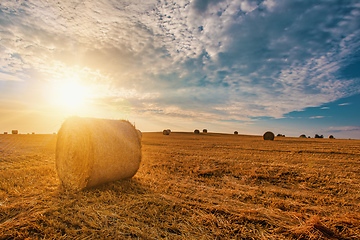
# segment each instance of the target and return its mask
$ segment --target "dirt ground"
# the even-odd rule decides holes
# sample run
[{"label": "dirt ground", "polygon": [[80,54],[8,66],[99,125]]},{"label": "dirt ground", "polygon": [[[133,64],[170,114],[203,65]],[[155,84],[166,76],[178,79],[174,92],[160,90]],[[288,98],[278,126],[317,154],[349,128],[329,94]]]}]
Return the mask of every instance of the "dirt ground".
[{"label": "dirt ground", "polygon": [[274,141],[264,141],[261,136],[232,135],[209,133],[205,134],[179,133],[174,132],[169,135],[158,133],[143,133],[142,144],[142,163],[136,175],[130,180],[113,182],[98,187],[75,192],[68,192],[62,189],[55,168],[55,154],[56,134],[46,135],[0,135],[0,239],[360,239],[360,140],[327,139],[276,137]]}]

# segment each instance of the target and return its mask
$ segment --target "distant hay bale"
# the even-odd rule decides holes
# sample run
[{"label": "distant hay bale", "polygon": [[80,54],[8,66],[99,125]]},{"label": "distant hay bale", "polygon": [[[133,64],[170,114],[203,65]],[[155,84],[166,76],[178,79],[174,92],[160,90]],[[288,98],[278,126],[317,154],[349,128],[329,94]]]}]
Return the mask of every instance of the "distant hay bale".
[{"label": "distant hay bale", "polygon": [[12,130],[12,134],[18,134],[18,130]]},{"label": "distant hay bale", "polygon": [[32,134],[35,134],[35,132],[32,132]]},{"label": "distant hay bale", "polygon": [[4,132],[4,134],[8,134],[8,132]]},{"label": "distant hay bale", "polygon": [[127,121],[73,117],[69,117],[62,125],[57,134],[56,154],[55,156],[57,173],[62,184],[66,189],[79,190],[88,187],[96,186],[105,183],[118,180],[130,178],[135,175],[139,167],[141,160],[141,140],[138,133],[132,124]]},{"label": "distant hay bale", "polygon": [[274,140],[275,136],[274,133],[270,132],[272,131],[268,131],[264,133],[263,138],[265,140]]},{"label": "distant hay bale", "polygon": [[165,129],[164,131],[163,129],[163,135],[169,135],[171,131],[169,129]]},{"label": "distant hay bale", "polygon": [[209,131],[207,129],[203,129],[203,133],[207,133]]},{"label": "distant hay bale", "polygon": [[194,132],[194,134],[199,134],[201,132],[197,129],[195,129]]},{"label": "distant hay bale", "polygon": [[238,135],[238,131],[234,131],[234,134],[237,135]]},{"label": "distant hay bale", "polygon": [[330,139],[334,139],[334,136],[333,135],[329,135],[328,138]]},{"label": "distant hay bale", "polygon": [[298,137],[303,138],[307,138],[305,134],[302,134]]},{"label": "distant hay bale", "polygon": [[315,138],[323,138],[324,136],[323,135],[315,134]]}]

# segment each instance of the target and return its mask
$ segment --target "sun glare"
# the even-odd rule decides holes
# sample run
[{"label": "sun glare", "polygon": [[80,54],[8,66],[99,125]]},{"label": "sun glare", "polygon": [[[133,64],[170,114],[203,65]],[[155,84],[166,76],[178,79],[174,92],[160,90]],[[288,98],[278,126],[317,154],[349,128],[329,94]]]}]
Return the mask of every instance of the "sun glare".
[{"label": "sun glare", "polygon": [[52,94],[50,97],[52,101],[52,104],[56,106],[65,108],[69,110],[77,110],[81,108],[85,103],[87,96],[87,89],[76,81],[65,81],[63,82],[58,82],[54,84],[53,89]]}]

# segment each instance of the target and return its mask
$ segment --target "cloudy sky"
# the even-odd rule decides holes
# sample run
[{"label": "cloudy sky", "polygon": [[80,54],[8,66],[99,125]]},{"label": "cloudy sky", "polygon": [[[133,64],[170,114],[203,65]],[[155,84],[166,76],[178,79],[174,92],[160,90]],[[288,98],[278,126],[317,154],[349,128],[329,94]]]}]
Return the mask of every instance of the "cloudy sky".
[{"label": "cloudy sky", "polygon": [[30,132],[48,133],[56,132],[65,118],[71,115],[117,119],[128,119],[143,131],[162,131],[165,127],[177,131],[189,131],[206,128],[211,132],[232,133],[235,129],[240,133],[261,135],[267,130],[291,136],[322,134],[326,136],[331,134],[339,138],[360,138],[360,4],[358,0],[337,1],[331,0],[298,0],[106,0],[102,1],[88,0],[60,1],[56,0],[1,0],[0,8],[0,132],[16,129],[23,133]]}]

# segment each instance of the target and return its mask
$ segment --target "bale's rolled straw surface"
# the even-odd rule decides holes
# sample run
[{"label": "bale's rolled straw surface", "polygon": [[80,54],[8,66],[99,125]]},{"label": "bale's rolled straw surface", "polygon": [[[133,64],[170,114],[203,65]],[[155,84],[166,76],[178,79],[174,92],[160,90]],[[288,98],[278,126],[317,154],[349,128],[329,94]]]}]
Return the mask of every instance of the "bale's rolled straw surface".
[{"label": "bale's rolled straw surface", "polygon": [[138,134],[140,139],[142,138],[142,132],[141,131],[137,129]]},{"label": "bale's rolled straw surface", "polygon": [[88,187],[96,186],[108,182],[123,179],[131,178],[137,171],[139,167],[141,159],[141,140],[137,131],[128,121],[99,119],[89,118],[69,117],[62,125],[57,135],[56,156],[56,167],[59,178],[65,188],[77,190]]},{"label": "bale's rolled straw surface", "polygon": [[274,140],[275,136],[274,133],[270,132],[272,131],[268,131],[264,133],[263,138],[265,140]]}]

